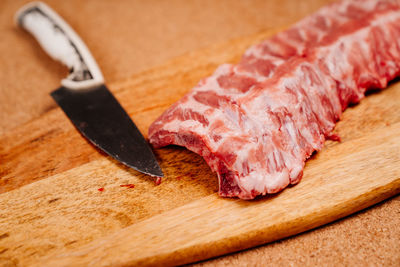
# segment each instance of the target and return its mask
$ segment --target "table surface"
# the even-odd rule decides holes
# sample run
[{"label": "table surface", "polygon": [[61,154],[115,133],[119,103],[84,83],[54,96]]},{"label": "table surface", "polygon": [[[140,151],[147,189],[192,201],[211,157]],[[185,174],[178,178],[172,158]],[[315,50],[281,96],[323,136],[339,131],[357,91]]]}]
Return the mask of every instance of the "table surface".
[{"label": "table surface", "polygon": [[[77,0],[65,1],[46,1],[69,22],[85,41],[99,63],[107,82],[118,81],[165,62],[173,58],[195,50],[243,36],[254,34],[262,30],[284,27],[293,23],[330,1],[326,0],[316,0],[298,1],[294,0],[246,1],[214,0],[130,1],[81,1]],[[300,235],[248,250],[199,263],[198,265],[258,265],[271,263],[278,265],[322,264],[327,265],[400,265],[400,195],[346,218]],[[60,80],[67,74],[66,68],[48,58],[34,42],[32,37],[14,26],[12,19],[15,11],[27,1],[1,0],[0,8],[0,135],[45,113],[55,105],[48,93],[59,85]]]}]

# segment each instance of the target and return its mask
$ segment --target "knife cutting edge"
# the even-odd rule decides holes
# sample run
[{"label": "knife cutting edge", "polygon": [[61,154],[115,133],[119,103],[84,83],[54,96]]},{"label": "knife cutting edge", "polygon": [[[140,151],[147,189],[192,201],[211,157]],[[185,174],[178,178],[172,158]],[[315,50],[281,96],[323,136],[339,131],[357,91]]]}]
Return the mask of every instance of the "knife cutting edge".
[{"label": "knife cutting edge", "polygon": [[136,126],[116,99],[104,84],[104,78],[96,62],[85,44],[69,25],[52,9],[42,2],[32,2],[22,7],[16,14],[15,19],[17,24],[32,34],[37,40],[45,51],[54,59],[60,61],[68,67],[70,71],[69,76],[61,81],[61,87],[52,92],[51,95],[78,130],[91,142],[109,155],[126,165],[138,171],[152,176],[163,177],[163,173],[150,147]]}]

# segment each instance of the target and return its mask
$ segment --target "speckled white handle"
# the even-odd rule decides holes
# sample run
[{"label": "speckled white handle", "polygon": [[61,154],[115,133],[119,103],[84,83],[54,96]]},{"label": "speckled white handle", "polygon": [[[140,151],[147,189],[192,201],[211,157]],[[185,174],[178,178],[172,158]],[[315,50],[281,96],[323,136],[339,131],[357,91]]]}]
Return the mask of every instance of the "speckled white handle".
[{"label": "speckled white handle", "polygon": [[60,61],[64,64],[69,67],[71,74],[67,77],[60,82],[65,87],[71,89],[85,89],[98,86],[104,83],[104,79],[100,70],[95,60],[84,43],[71,27],[53,10],[48,6],[41,2],[31,2],[20,9],[15,16],[16,23],[32,34],[37,40],[45,51],[54,59]]}]

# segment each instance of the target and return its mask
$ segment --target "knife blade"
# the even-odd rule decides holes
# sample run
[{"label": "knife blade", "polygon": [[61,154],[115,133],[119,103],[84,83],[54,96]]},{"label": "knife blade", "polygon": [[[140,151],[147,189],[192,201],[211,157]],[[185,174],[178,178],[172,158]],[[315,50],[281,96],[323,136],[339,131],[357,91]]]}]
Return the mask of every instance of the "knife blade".
[{"label": "knife blade", "polygon": [[22,7],[16,14],[15,19],[17,24],[32,34],[47,53],[54,59],[60,61],[69,67],[70,75],[61,81],[61,87],[52,92],[51,95],[78,130],[92,143],[112,157],[124,164],[138,171],[152,176],[163,177],[163,173],[150,147],[139,130],[119,103],[105,85],[103,76],[96,62],[85,44],[69,25],[51,8],[42,2],[32,2]]}]

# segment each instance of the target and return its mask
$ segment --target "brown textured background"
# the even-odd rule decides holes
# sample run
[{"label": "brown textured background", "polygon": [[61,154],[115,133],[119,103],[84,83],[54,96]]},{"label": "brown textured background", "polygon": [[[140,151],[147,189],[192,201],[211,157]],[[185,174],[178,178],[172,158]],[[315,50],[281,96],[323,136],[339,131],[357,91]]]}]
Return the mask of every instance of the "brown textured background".
[{"label": "brown textured background", "polygon": [[[74,1],[46,1],[72,25],[85,41],[95,56],[108,83],[118,81],[165,62],[175,57],[213,44],[256,33],[262,30],[283,27],[296,21],[330,1],[326,0],[300,1],[292,0],[252,1],[213,1],[209,0],[197,1],[176,0],[172,1]],[[256,248],[200,263],[200,265],[259,265],[272,263],[278,265],[383,265],[400,266],[400,197],[398,196],[359,213],[326,226],[294,237]],[[25,1],[1,0],[0,8],[0,135],[41,115],[55,106],[48,93],[59,85],[60,79],[66,75],[66,69],[45,56],[29,35],[14,27],[12,21],[13,14]]]}]

